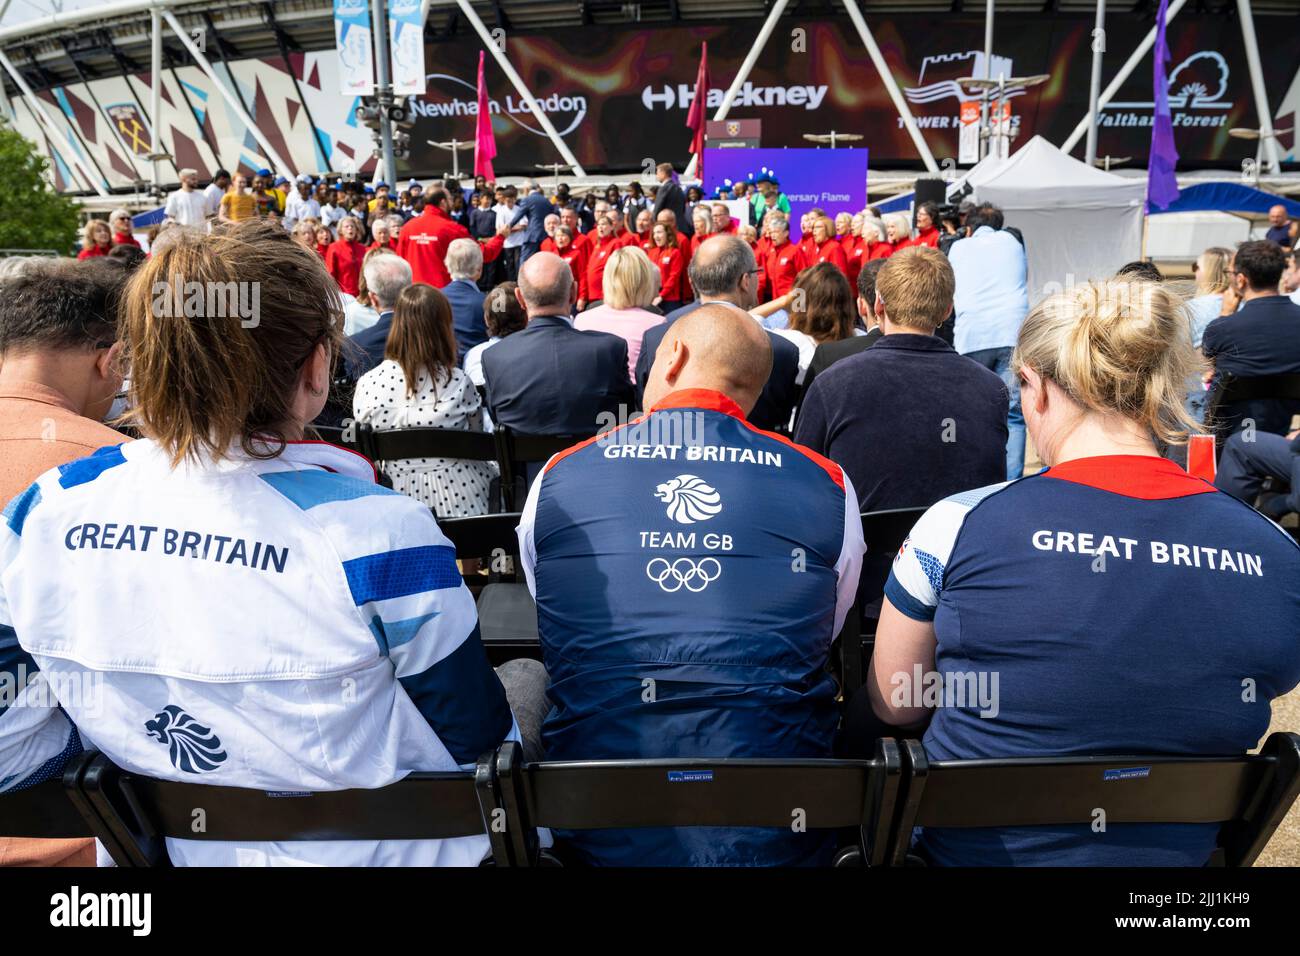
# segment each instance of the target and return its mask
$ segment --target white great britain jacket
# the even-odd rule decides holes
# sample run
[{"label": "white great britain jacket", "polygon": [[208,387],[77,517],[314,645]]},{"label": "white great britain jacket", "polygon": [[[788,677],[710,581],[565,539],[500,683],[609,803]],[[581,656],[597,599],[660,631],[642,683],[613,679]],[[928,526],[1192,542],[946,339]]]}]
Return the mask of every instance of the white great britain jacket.
[{"label": "white great britain jacket", "polygon": [[[5,508],[0,528],[0,790],[24,788],[56,774],[84,742],[126,769],[160,778],[273,791],[317,791],[385,786],[416,770],[443,771],[470,767],[480,754],[519,734],[505,697],[481,645],[474,602],[457,569],[454,551],[425,506],[377,485],[370,462],[346,450],[318,442],[291,443],[279,457],[260,461],[235,450],[227,460],[172,467],[155,443],[137,440],[51,470]],[[170,855],[177,865],[476,865],[489,850],[484,836],[448,840],[244,843],[168,840]]]}]

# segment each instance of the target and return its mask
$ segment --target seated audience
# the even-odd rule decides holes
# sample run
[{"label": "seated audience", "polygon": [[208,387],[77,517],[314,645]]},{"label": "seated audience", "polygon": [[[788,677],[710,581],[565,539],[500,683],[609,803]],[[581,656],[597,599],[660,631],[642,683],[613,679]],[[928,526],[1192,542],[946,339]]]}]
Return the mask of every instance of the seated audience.
[{"label": "seated audience", "polygon": [[483,318],[483,305],[485,294],[478,286],[484,267],[482,247],[473,239],[460,238],[452,241],[447,249],[445,262],[451,281],[441,289],[451,307],[458,365],[463,363],[466,353],[472,348],[486,341],[489,336]]},{"label": "seated audience", "polygon": [[[707,239],[693,258],[690,267],[690,279],[699,299],[666,316],[665,324],[651,327],[643,338],[635,369],[638,396],[644,392],[658,349],[668,329],[674,322],[706,304],[721,304],[746,312],[756,304],[758,273],[753,250],[735,236],[717,236]],[[772,370],[752,410],[748,411],[748,420],[758,428],[769,429],[787,426],[797,397],[798,347],[769,331],[768,337],[773,356]]]},{"label": "seated audience", "polygon": [[518,285],[511,280],[500,284],[485,296],[483,304],[484,323],[489,339],[475,346],[466,353],[462,367],[476,387],[483,387],[485,383],[482,361],[483,353],[502,339],[524,328],[527,323],[527,314],[515,295]]},{"label": "seated audience", "polygon": [[1146,260],[1137,260],[1126,264],[1116,271],[1115,278],[1122,279],[1137,280],[1156,283],[1164,282],[1164,276],[1153,262]]},{"label": "seated audience", "polygon": [[627,373],[627,345],[621,337],[599,332],[584,332],[574,329],[569,318],[578,290],[568,265],[555,253],[537,252],[521,264],[516,298],[528,313],[527,326],[485,351],[482,358],[489,410],[495,423],[526,434],[592,436],[612,413],[616,418],[632,406],[633,392]]},{"label": "seated audience", "polygon": [[[876,283],[874,308],[883,334],[869,349],[843,359],[818,376],[805,395],[799,411],[794,440],[841,464],[854,482],[863,511],[928,506],[950,494],[1003,480],[1005,465],[1007,391],[999,376],[957,353],[935,333],[951,312],[954,289],[953,272],[942,252],[921,246],[905,248],[883,261]],[[873,554],[866,557],[861,592],[865,604],[879,600],[892,554]]]},{"label": "seated audience", "polygon": [[619,335],[627,342],[629,361],[629,379],[634,378],[644,335],[650,328],[664,324],[665,316],[648,310],[659,290],[659,273],[642,250],[632,247],[617,249],[610,257],[602,275],[604,301],[602,305],[578,314],[573,326],[582,331],[599,331]]},{"label": "seated audience", "polygon": [[[0,282],[0,448],[0,504],[8,504],[3,518],[12,528],[34,501],[21,495],[42,473],[125,439],[103,423],[121,386],[121,346],[116,339],[116,309],[125,272],[108,266],[92,267],[59,260],[4,260],[17,264]],[[29,715],[3,713],[12,700],[0,700],[0,791],[20,789],[42,780],[61,763],[66,748],[76,741],[76,733],[62,716],[33,710]],[[5,838],[0,824],[0,866],[94,866],[94,840]],[[34,676],[35,662],[19,645],[12,624],[0,604],[0,666],[7,675],[21,664]],[[29,765],[6,781],[19,758]],[[29,738],[26,729],[43,727]]]},{"label": "seated audience", "polygon": [[[1224,294],[1222,314],[1205,328],[1202,345],[1204,355],[1214,363],[1216,378],[1226,375],[1241,378],[1300,373],[1300,307],[1278,292],[1287,258],[1278,244],[1264,240],[1242,243],[1233,259],[1233,286]],[[1206,424],[1226,436],[1251,420],[1256,431],[1284,434],[1289,430],[1293,415],[1300,411],[1300,400],[1258,398],[1221,405],[1216,422]]]},{"label": "seated audience", "polygon": [[[837,465],[787,441],[752,428],[743,420],[770,376],[770,338],[752,318],[727,304],[709,304],[672,323],[660,345],[646,389],[647,418],[556,455],[530,492],[518,530],[523,566],[535,602],[552,707],[542,729],[547,759],[829,757],[838,720],[835,684],[826,669],[831,644],[851,608],[864,548],[853,486]],[[569,848],[585,862],[608,865],[787,865],[827,863],[835,845],[832,831],[704,828],[605,830],[569,834]],[[612,443],[627,451],[665,444],[665,436],[686,434],[699,446],[723,452],[717,458],[686,461],[606,453]],[[702,529],[687,543],[641,530],[647,527]],[[792,574],[791,549],[807,556]]]},{"label": "seated audience", "polygon": [[[1221,314],[1223,296],[1231,281],[1231,250],[1219,247],[1213,247],[1205,250],[1193,265],[1197,293],[1187,303],[1190,320],[1190,332],[1192,344],[1200,351],[1205,328]],[[1199,368],[1188,381],[1187,411],[1197,424],[1203,423],[1207,393],[1201,372]]]},{"label": "seated audience", "polygon": [[[414,284],[401,291],[395,304],[383,362],[361,377],[354,392],[353,409],[357,423],[368,423],[377,430],[422,427],[484,431],[480,396],[469,376],[456,365],[452,309],[443,292],[425,284]],[[391,479],[393,489],[427,504],[440,519],[485,514],[489,511],[489,487],[497,469],[492,463],[428,457],[375,463]]]},{"label": "seated audience", "polygon": [[412,267],[401,257],[381,249],[372,253],[365,265],[365,278],[370,305],[378,315],[376,321],[348,338],[343,344],[343,355],[353,379],[357,379],[384,360],[387,340],[391,329],[393,309],[399,294],[412,283]]},{"label": "seated audience", "polygon": [[[125,289],[120,329],[131,358],[131,409],[143,437],[46,473],[11,505],[0,528],[0,610],[5,628],[52,686],[97,686],[99,693],[0,713],[0,780],[25,779],[80,750],[79,735],[119,766],[157,779],[291,792],[383,787],[415,771],[455,771],[518,733],[502,686],[479,641],[474,602],[455,565],[455,554],[425,506],[378,485],[370,463],[347,449],[300,440],[327,398],[331,354],[343,339],[338,289],[317,258],[274,223],[248,222],[216,234],[181,233],[156,252]],[[168,854],[177,865],[475,865],[490,849],[485,836],[424,841],[226,842],[167,839]],[[179,316],[155,306],[156,282],[223,283],[235,278],[260,284],[260,322],[249,328],[237,315]],[[68,588],[69,580],[94,581],[94,587]],[[13,657],[4,655],[5,678],[12,677]]]},{"label": "seated audience", "polygon": [[884,259],[867,261],[858,272],[856,283],[857,297],[855,303],[860,327],[865,326],[865,333],[822,343],[816,347],[803,378],[801,393],[801,402],[818,375],[839,360],[859,353],[871,347],[882,335],[875,312],[877,276],[884,265]]},{"label": "seated audience", "polygon": [[[964,492],[937,503],[919,521],[893,563],[866,690],[876,717],[910,735],[924,728],[923,744],[931,760],[1112,754],[1229,755],[1252,749],[1270,726],[1270,700],[1291,690],[1300,678],[1300,546],[1274,524],[1158,455],[1156,442],[1183,442],[1189,427],[1181,390],[1195,360],[1180,299],[1159,286],[1110,280],[1051,297],[1034,309],[1023,325],[1013,365],[1022,379],[1026,425],[1048,470],[1022,480]],[[939,865],[1205,865],[1214,847],[1218,825],[1080,824],[922,831],[916,850]],[[945,686],[970,674],[991,675],[983,691],[932,709],[905,682],[926,670]]]},{"label": "seated audience", "polygon": [[[865,332],[857,327],[853,292],[843,272],[829,262],[822,262],[802,271],[790,295],[788,328],[774,330],[775,334],[795,344],[799,351],[799,365],[798,382],[802,382],[816,348],[821,344],[852,338]],[[830,221],[822,218],[819,223]]]},{"label": "seated audience", "polygon": [[1300,430],[1295,430],[1285,436],[1262,432],[1254,434],[1248,442],[1246,435],[1239,432],[1229,437],[1224,447],[1215,478],[1216,487],[1253,506],[1265,480],[1270,478],[1279,484],[1278,493],[1265,498],[1258,507],[1262,513],[1276,520],[1290,513],[1300,512]]}]

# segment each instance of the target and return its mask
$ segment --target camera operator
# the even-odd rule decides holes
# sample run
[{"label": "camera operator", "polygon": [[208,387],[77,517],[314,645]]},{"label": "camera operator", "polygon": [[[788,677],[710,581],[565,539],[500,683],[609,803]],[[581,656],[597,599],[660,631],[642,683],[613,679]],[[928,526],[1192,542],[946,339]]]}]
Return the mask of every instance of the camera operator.
[{"label": "camera operator", "polygon": [[989,204],[983,204],[968,214],[966,224],[968,236],[952,243],[948,254],[956,282],[954,301],[955,311],[954,346],[957,351],[1001,376],[1009,392],[1007,463],[1007,479],[1019,478],[1024,471],[1025,427],[1020,404],[1018,373],[1010,362],[1020,328],[1029,310],[1027,290],[1027,260],[1022,238],[1010,229],[1004,229],[1002,211]]}]

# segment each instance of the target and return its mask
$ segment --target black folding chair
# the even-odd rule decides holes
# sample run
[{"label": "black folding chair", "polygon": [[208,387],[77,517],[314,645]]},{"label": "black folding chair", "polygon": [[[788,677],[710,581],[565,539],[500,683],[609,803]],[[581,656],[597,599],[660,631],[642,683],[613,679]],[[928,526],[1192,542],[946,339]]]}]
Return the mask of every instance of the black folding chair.
[{"label": "black folding chair", "polygon": [[1227,407],[1250,401],[1300,402],[1300,373],[1290,373],[1251,377],[1237,377],[1227,373],[1219,373],[1206,404],[1205,423],[1214,431],[1216,443],[1216,453],[1221,453],[1223,445],[1236,428],[1237,422],[1227,420],[1222,412]]},{"label": "black folding chair", "polygon": [[344,427],[320,425],[309,425],[309,429],[313,430],[320,440],[355,451],[370,458],[366,446],[366,433],[369,427],[358,423]]},{"label": "black folding chair", "polygon": [[96,833],[120,867],[170,866],[165,838],[206,841],[256,842],[445,839],[486,834],[490,837],[493,863],[504,866],[509,863],[493,773],[494,753],[480,757],[475,772],[413,773],[396,783],[377,789],[281,793],[148,778],[122,770],[102,755],[95,755],[81,777],[79,789],[95,820]]},{"label": "black folding chair", "polygon": [[528,472],[530,465],[536,466],[545,463],[555,454],[583,441],[587,436],[532,435],[515,432],[504,426],[498,425],[496,432],[504,502],[508,510],[517,511],[522,509],[530,480]]},{"label": "black folding chair", "polygon": [[834,865],[882,865],[890,842],[901,775],[901,757],[895,740],[881,739],[873,760],[795,759],[671,759],[523,763],[520,744],[506,743],[498,750],[497,773],[505,815],[507,836],[515,866],[557,865],[556,855],[538,849],[534,827],[576,830],[658,827],[792,827],[796,809],[809,829],[854,829],[858,835],[858,844],[840,849]]},{"label": "black folding chair", "polygon": [[[497,463],[499,458],[498,439],[494,433],[427,427],[415,427],[386,430],[377,430],[368,425],[361,425],[359,437],[366,455],[376,462],[418,458],[444,458]],[[495,479],[490,495],[489,511],[498,512],[502,510],[500,479]]]},{"label": "black folding chair", "polygon": [[841,637],[841,682],[846,702],[862,684],[873,647],[877,620],[873,611],[878,605],[894,557],[916,523],[927,509],[923,506],[866,512],[861,515],[863,535],[867,547],[855,610],[856,623],[860,633],[856,642]]},{"label": "black folding chair", "polygon": [[[536,606],[522,578],[516,529],[520,519],[518,512],[440,520],[439,526],[455,546],[458,559],[478,558],[492,571],[488,582],[482,585],[477,594],[477,605],[481,637],[491,662],[495,665],[516,657],[541,658]],[[514,558],[514,576],[502,573],[506,557]],[[473,586],[477,586],[473,580],[467,580]]]},{"label": "black folding chair", "polygon": [[1259,754],[1230,757],[1115,756],[929,761],[919,740],[903,741],[907,770],[899,820],[889,858],[890,866],[923,862],[908,852],[913,827],[956,828],[1092,824],[1097,807],[1105,811],[1106,824],[1222,824],[1211,865],[1239,867],[1252,865],[1300,793],[1300,734],[1278,732],[1269,736]]}]

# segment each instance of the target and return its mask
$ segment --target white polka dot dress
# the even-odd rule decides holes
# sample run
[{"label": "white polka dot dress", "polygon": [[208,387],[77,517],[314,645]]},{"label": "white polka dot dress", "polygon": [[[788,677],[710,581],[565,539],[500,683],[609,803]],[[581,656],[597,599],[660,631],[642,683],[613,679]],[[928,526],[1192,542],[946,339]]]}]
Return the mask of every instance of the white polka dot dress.
[{"label": "white polka dot dress", "polygon": [[[359,379],[354,395],[354,415],[359,423],[369,423],[376,431],[419,426],[476,431],[484,431],[482,401],[470,378],[459,368],[439,370],[436,383],[427,371],[420,372],[414,396],[408,397],[404,373],[396,361],[386,360]],[[420,458],[376,462],[377,467],[392,480],[394,490],[412,497],[431,507],[439,518],[464,517],[488,513],[490,481],[499,473],[495,463],[443,458]]]}]

